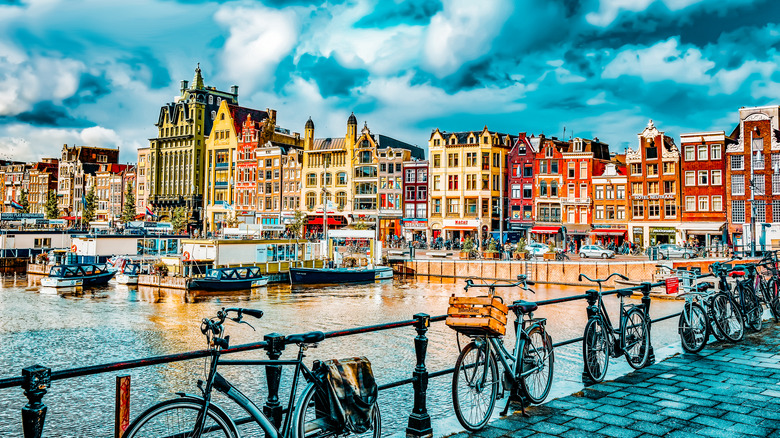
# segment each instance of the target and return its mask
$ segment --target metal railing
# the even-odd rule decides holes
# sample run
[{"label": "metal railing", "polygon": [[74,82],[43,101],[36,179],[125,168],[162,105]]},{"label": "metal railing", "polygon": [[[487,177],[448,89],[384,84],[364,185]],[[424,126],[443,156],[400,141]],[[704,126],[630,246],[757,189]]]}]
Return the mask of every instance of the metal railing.
[{"label": "metal railing", "polygon": [[[207,357],[211,354],[210,349],[187,352],[53,371],[49,368],[37,364],[23,369],[21,376],[0,379],[0,389],[22,387],[29,402],[22,408],[22,422],[25,438],[38,438],[42,436],[47,408],[42,399],[48,391],[52,381],[76,378]],[[429,379],[454,373],[454,367],[428,373],[426,362],[428,339],[426,334],[431,323],[443,322],[448,315],[432,316],[418,312],[412,319],[335,331],[325,332],[326,339],[414,326],[416,333],[414,340],[416,363],[410,378],[379,385],[380,391],[412,384],[414,393],[413,408],[409,416],[406,431],[406,437],[430,437],[433,431],[426,405],[426,395]],[[664,281],[653,283],[647,281],[635,286],[601,292],[603,296],[615,295],[620,292],[631,291],[642,293],[641,302],[649,325],[679,316],[680,312],[653,319],[649,318],[651,301],[650,292],[652,288],[666,285]],[[271,359],[279,358],[278,348],[282,335],[272,333],[264,337],[264,341],[238,345],[222,350],[222,355],[263,349]],[[590,289],[587,293],[573,296],[537,301],[538,306],[544,306],[586,300],[588,317],[598,300],[598,292]],[[266,373],[269,390],[264,409],[271,413],[281,409],[281,405],[269,401],[277,399],[281,374],[269,370],[274,365],[266,365]],[[554,343],[555,348],[583,341],[582,336]],[[651,342],[648,365],[656,362]],[[584,384],[592,383],[583,370],[582,377]],[[278,411],[268,418],[280,418],[282,411]],[[115,436],[119,437],[123,431],[117,430]],[[707,277],[712,274],[705,274],[697,278]],[[510,310],[516,306],[509,305]]]}]

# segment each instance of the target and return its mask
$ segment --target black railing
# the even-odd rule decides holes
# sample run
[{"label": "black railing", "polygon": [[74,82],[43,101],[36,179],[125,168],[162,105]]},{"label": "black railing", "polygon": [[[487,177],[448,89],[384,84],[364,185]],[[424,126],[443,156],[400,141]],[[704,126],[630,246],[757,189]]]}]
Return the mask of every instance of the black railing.
[{"label": "black railing", "polygon": [[[206,357],[210,355],[209,349],[187,352],[55,371],[40,365],[34,365],[23,369],[21,376],[0,379],[0,389],[22,386],[28,402],[22,410],[22,419],[25,438],[41,438],[47,408],[42,400],[52,381],[87,376]],[[380,385],[379,390],[385,390],[409,384],[413,384],[414,396],[413,409],[409,416],[406,437],[430,437],[432,433],[431,419],[427,412],[426,395],[429,379],[453,373],[454,367],[429,373],[425,364],[428,340],[426,334],[430,324],[444,321],[448,315],[430,316],[419,312],[412,319],[335,331],[325,332],[326,338],[334,338],[413,326],[417,334],[414,339],[416,363],[410,378]],[[654,323],[680,316],[680,312],[653,319],[649,318],[651,300],[650,295],[651,288],[665,286],[665,281],[655,283],[645,282],[635,286],[601,292],[606,296],[629,290],[642,293],[641,301],[649,323]],[[278,345],[281,335],[272,334],[264,336],[264,341],[238,345],[220,351],[227,354],[264,349],[271,359],[278,359],[280,351]],[[268,368],[267,375],[269,392],[264,409],[269,416],[275,417],[282,414],[281,406],[276,403],[281,375]],[[590,309],[594,306],[598,297],[595,292],[573,296],[537,301],[538,306],[544,306],[586,300]],[[560,347],[583,341],[582,337],[556,342],[553,347]],[[648,365],[656,362],[651,343]],[[583,382],[592,384],[583,371]],[[708,277],[712,274],[705,274],[697,278]],[[509,309],[515,308],[510,304]]]}]

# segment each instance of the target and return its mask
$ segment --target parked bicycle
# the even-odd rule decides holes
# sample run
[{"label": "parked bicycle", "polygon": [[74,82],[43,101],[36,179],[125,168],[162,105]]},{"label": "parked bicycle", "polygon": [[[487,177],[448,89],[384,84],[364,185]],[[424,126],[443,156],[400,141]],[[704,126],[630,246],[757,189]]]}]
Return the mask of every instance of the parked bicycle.
[{"label": "parked bicycle", "polygon": [[615,276],[627,281],[627,277],[618,273],[614,273],[603,279],[592,279],[584,274],[579,274],[579,281],[585,279],[598,284],[598,291],[594,290],[587,291],[597,303],[589,309],[589,318],[584,330],[583,343],[583,356],[587,375],[595,382],[601,382],[606,375],[610,356],[614,357],[625,356],[630,366],[636,369],[644,367],[648,361],[650,345],[650,336],[648,320],[643,307],[633,304],[624,304],[624,298],[632,294],[631,290],[619,290],[618,294],[620,301],[620,321],[617,330],[613,325],[606,310],[602,297],[602,284]]},{"label": "parked bicycle", "polygon": [[668,266],[657,265],[668,269],[680,279],[680,288],[683,292],[678,295],[686,300],[678,322],[678,331],[683,349],[687,352],[694,353],[701,351],[707,343],[710,335],[713,334],[717,339],[722,340],[723,336],[718,329],[718,325],[725,325],[721,320],[720,324],[715,323],[715,318],[712,308],[712,302],[718,292],[714,287],[714,283],[704,282],[697,283],[698,275],[693,272],[685,270],[674,270]]},{"label": "parked bicycle", "polygon": [[744,318],[731,292],[731,288],[728,281],[728,277],[734,269],[729,263],[739,258],[734,256],[728,262],[717,262],[710,264],[709,269],[718,279],[719,289],[719,293],[714,296],[710,304],[713,320],[722,336],[732,342],[739,342],[744,336]]},{"label": "parked bicycle", "polygon": [[755,332],[761,331],[763,323],[763,309],[760,304],[759,299],[754,288],[754,282],[757,275],[757,264],[747,263],[746,264],[735,266],[730,275],[736,279],[734,290],[734,294],[743,317],[745,325]]},{"label": "parked bicycle", "polygon": [[[216,317],[202,319],[201,330],[207,340],[211,354],[206,381],[197,381],[202,395],[178,393],[179,397],[159,403],[149,408],[131,423],[124,434],[123,438],[196,437],[214,437],[235,438],[239,437],[236,423],[226,411],[212,401],[212,395],[214,388],[234,402],[250,416],[245,422],[253,421],[264,431],[266,438],[312,438],[344,436],[352,433],[344,417],[334,414],[340,411],[332,404],[326,375],[320,372],[315,361],[314,370],[309,370],[303,362],[304,351],[326,338],[324,333],[317,331],[287,336],[283,340],[284,345],[294,344],[298,346],[297,358],[293,360],[221,360],[222,350],[229,348],[229,336],[224,336],[224,324],[226,320],[247,324],[242,318],[246,315],[261,319],[263,312],[259,310],[240,308],[228,308],[218,311]],[[283,365],[294,366],[295,370],[290,389],[290,394],[285,417],[280,427],[274,424],[259,407],[216,371],[220,365],[247,366]],[[374,406],[371,418],[371,427],[366,433],[379,438],[381,433],[381,420],[378,407]],[[307,384],[296,401],[295,397],[301,375]]]},{"label": "parked bicycle", "polygon": [[780,285],[778,281],[780,278],[780,269],[778,269],[778,251],[773,251],[767,253],[762,260],[761,267],[765,270],[756,276],[755,289],[769,309],[776,322],[780,322]]},{"label": "parked bicycle", "polygon": [[[453,403],[456,415],[462,426],[469,431],[477,431],[485,427],[491,416],[497,399],[503,397],[503,390],[508,390],[511,394],[501,415],[506,415],[511,400],[518,399],[525,414],[525,402],[540,403],[548,396],[552,383],[554,357],[552,340],[546,329],[546,318],[534,318],[533,313],[538,307],[535,303],[520,300],[514,302],[511,307],[516,317],[514,324],[516,337],[512,353],[507,350],[500,336],[483,333],[466,333],[472,339],[461,351],[456,363],[452,384]],[[474,284],[472,280],[467,280],[465,290],[472,288],[488,288],[490,296],[494,296],[496,287],[520,287],[525,291],[535,292],[527,286],[535,284],[521,274],[515,284]],[[501,365],[503,373],[499,374],[498,365]]]}]

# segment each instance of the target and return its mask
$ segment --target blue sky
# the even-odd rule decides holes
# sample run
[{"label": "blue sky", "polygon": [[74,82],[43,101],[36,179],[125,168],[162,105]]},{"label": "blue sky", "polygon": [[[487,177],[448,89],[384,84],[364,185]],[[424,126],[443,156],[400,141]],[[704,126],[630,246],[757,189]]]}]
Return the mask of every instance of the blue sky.
[{"label": "blue sky", "polygon": [[309,115],[315,120],[317,137],[344,135],[347,118],[352,111],[375,132],[424,146],[433,128],[449,131],[489,128],[500,132],[556,135],[598,137],[617,152],[633,144],[649,119],[679,142],[679,133],[706,130],[731,130],[737,122],[738,107],[780,104],[780,3],[776,0],[553,0],[538,1],[438,0],[356,0],[334,1],[278,0],[223,2],[200,0],[134,0],[126,3],[103,0],[0,0],[0,157],[29,160],[58,155],[63,143],[120,146],[122,161],[135,161],[135,148],[148,145],[160,106],[174,99],[182,79],[191,80],[195,66],[200,61],[207,84],[226,90],[238,84],[242,106],[278,109],[278,124],[300,133]]}]

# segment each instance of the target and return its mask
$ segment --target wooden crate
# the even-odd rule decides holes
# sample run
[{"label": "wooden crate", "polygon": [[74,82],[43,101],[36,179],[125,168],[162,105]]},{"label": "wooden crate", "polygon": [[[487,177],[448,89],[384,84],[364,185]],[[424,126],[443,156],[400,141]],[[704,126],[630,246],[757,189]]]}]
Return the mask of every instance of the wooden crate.
[{"label": "wooden crate", "polygon": [[452,296],[449,301],[448,316],[445,323],[455,330],[467,335],[504,335],[506,331],[507,314],[508,308],[498,296],[463,297]]}]

